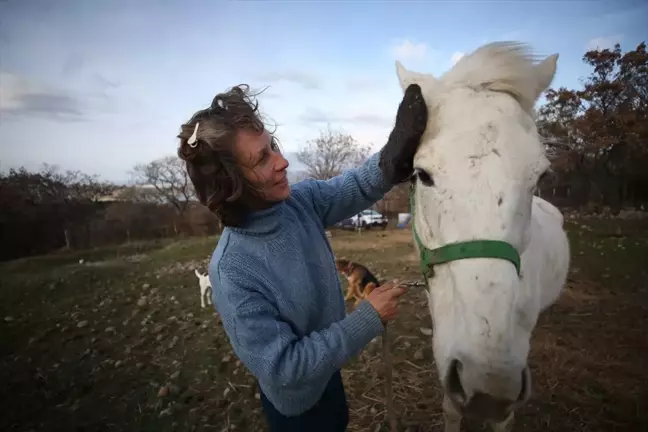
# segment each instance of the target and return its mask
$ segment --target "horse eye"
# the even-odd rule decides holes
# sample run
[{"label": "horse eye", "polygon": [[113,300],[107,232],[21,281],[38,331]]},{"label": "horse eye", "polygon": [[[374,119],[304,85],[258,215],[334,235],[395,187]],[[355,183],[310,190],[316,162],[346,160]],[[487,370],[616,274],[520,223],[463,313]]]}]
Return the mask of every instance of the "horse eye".
[{"label": "horse eye", "polygon": [[415,169],[415,174],[420,181],[421,181],[423,185],[429,187],[434,186],[434,182],[432,177],[425,171],[421,169]]}]

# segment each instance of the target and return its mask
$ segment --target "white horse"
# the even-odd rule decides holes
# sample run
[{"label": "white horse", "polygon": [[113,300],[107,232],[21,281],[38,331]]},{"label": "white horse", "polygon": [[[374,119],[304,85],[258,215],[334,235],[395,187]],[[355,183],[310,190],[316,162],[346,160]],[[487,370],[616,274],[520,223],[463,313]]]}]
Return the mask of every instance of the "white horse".
[{"label": "white horse", "polygon": [[427,128],[414,159],[415,173],[412,182],[413,229],[423,271],[426,275],[428,302],[434,328],[433,347],[437,371],[444,390],[443,412],[446,432],[459,432],[462,416],[470,416],[489,423],[495,431],[511,431],[515,409],[529,399],[531,392],[531,378],[527,363],[531,335],[540,313],[557,299],[565,282],[570,261],[570,248],[563,226],[563,217],[557,208],[534,194],[538,180],[550,165],[535,126],[533,105],[554,78],[558,56],[554,54],[536,64],[526,45],[512,42],[498,42],[483,46],[460,60],[452,69],[438,79],[431,75],[407,71],[398,61],[396,67],[402,89],[413,83],[420,85],[429,113]]}]

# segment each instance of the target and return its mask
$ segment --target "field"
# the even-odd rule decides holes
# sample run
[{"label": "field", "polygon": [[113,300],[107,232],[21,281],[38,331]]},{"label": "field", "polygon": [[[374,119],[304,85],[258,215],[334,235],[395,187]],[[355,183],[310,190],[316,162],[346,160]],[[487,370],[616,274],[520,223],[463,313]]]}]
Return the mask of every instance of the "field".
[{"label": "field", "polygon": [[[218,238],[205,238],[169,242],[147,243],[85,251],[62,253],[5,263],[0,266],[0,376],[2,381],[0,431],[265,431],[254,380],[231,351],[216,313],[210,308],[200,309],[198,284],[192,270],[196,265],[203,271]],[[648,427],[648,224],[634,221],[570,221],[569,226],[573,263],[568,285],[559,302],[542,315],[533,337],[530,365],[533,377],[533,398],[517,415],[517,431],[648,431]],[[392,327],[395,404],[403,431],[442,431],[441,396],[433,366],[429,332],[432,325],[421,288],[410,289],[399,319]],[[367,264],[384,278],[419,279],[418,266],[409,231],[386,230],[357,233],[334,231],[332,243],[336,253]],[[380,343],[372,343],[343,370],[351,409],[350,431],[378,431],[384,419]],[[481,430],[481,426],[467,423],[465,430]]]}]

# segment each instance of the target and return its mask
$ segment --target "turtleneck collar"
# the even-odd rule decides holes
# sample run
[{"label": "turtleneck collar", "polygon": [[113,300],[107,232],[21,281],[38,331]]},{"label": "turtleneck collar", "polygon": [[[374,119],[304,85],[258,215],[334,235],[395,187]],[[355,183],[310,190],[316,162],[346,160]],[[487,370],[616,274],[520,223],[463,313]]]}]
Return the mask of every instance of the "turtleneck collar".
[{"label": "turtleneck collar", "polygon": [[261,210],[251,212],[246,216],[245,220],[241,226],[236,228],[233,227],[232,230],[238,232],[249,235],[255,235],[259,236],[272,234],[278,232],[281,224],[282,216],[285,206],[285,201],[282,201],[271,206],[271,207]]}]

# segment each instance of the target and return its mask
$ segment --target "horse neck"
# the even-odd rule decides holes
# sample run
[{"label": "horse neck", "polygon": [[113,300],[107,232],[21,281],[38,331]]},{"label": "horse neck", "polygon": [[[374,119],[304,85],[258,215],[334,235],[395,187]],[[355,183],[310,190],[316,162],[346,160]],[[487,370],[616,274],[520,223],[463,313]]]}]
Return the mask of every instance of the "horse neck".
[{"label": "horse neck", "polygon": [[537,305],[537,311],[531,311],[538,314],[554,302],[560,293],[565,281],[569,264],[569,247],[566,235],[563,229],[563,220],[562,215],[557,208],[541,198],[534,197],[532,205],[530,231],[530,242],[521,257],[522,263],[522,283],[529,299],[533,304]]}]

